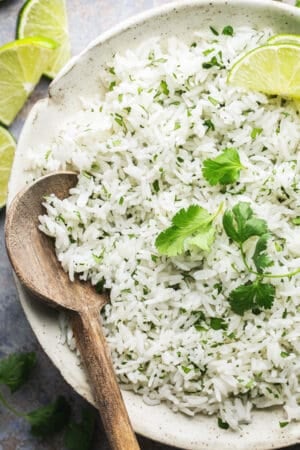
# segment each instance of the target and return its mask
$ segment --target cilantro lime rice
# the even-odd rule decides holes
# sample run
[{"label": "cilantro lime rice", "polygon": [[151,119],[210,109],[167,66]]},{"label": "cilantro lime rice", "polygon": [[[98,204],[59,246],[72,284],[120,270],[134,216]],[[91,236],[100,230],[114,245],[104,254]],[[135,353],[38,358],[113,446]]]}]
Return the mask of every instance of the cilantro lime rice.
[{"label": "cilantro lime rice", "polygon": [[[80,172],[78,184],[64,201],[50,196],[46,202],[47,214],[41,218],[41,230],[55,238],[57,256],[72,280],[77,273],[82,280],[91,280],[97,289],[109,291],[111,302],[101,314],[121,387],[135,391],[151,406],[165,401],[172,409],[190,415],[200,413],[217,415],[220,426],[236,429],[250,422],[253,408],[282,407],[282,421],[300,420],[300,342],[300,276],[297,272],[300,266],[300,197],[299,154],[300,120],[294,101],[231,87],[226,82],[229,68],[243,52],[262,44],[273,34],[272,29],[261,32],[245,27],[233,28],[224,23],[224,30],[212,28],[193,34],[188,44],[174,37],[167,40],[151,39],[124,53],[115,55],[101,74],[101,89],[91,98],[82,98],[82,110],[65,119],[50,146],[32,149],[28,163],[30,177],[71,166]],[[201,229],[190,221],[199,214],[207,219]],[[243,234],[237,234],[237,216],[234,211],[243,215]],[[63,322],[69,346],[75,348],[71,332]],[[178,241],[170,251],[170,232]],[[244,234],[251,221],[252,235]],[[218,177],[214,172],[216,165],[221,168]]]}]

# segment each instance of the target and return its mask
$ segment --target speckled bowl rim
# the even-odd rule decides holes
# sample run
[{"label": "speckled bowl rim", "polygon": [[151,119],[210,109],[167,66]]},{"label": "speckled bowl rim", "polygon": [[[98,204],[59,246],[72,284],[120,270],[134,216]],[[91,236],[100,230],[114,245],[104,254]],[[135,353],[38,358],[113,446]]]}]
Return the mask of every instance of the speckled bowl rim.
[{"label": "speckled bowl rim", "polygon": [[[300,425],[293,424],[283,430],[269,429],[268,425],[272,425],[274,420],[278,423],[280,416],[276,409],[269,412],[259,411],[255,412],[253,424],[242,429],[240,433],[221,430],[217,427],[215,417],[211,418],[199,415],[195,418],[189,418],[179,413],[175,414],[164,405],[150,407],[144,404],[141,397],[127,391],[123,391],[124,398],[134,427],[138,433],[163,443],[187,449],[196,450],[207,448],[215,450],[228,449],[251,450],[264,450],[292,445],[300,442]],[[32,109],[25,124],[20,137],[9,185],[8,206],[14,196],[24,185],[22,178],[23,164],[27,142],[38,118],[46,111],[52,98],[57,95],[60,86],[67,74],[71,72],[92,49],[119,35],[131,28],[138,28],[153,18],[158,19],[170,14],[175,10],[180,14],[184,9],[197,7],[220,6],[243,7],[272,10],[274,13],[280,11],[287,21],[290,17],[296,18],[300,28],[300,10],[288,5],[268,0],[217,0],[211,1],[191,0],[170,3],[147,11],[133,17],[115,26],[92,41],[84,51],[70,60],[50,86],[48,98],[38,102]],[[16,280],[17,287],[21,303],[27,318],[32,328],[43,348],[68,383],[82,396],[93,403],[90,389],[81,369],[74,365],[76,357],[68,348],[60,344],[57,313],[34,301]],[[48,340],[48,333],[52,335]]]}]

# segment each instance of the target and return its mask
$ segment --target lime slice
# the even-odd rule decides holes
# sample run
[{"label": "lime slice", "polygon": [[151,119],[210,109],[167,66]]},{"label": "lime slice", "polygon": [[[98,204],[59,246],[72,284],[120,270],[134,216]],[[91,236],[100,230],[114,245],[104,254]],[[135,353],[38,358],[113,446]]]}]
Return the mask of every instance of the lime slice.
[{"label": "lime slice", "polygon": [[53,79],[59,71],[70,58],[70,44],[68,32],[68,24],[65,0],[27,0],[19,13],[17,28],[17,38],[23,38],[33,36],[43,36],[52,39],[60,45],[53,54],[53,57],[48,66],[44,74]]},{"label": "lime slice", "polygon": [[48,63],[50,57],[52,57],[52,51],[58,46],[55,42],[48,39],[35,37],[37,38],[30,38],[14,41],[0,48],[0,121],[6,125],[10,125],[20,110],[38,82]]},{"label": "lime slice", "polygon": [[267,41],[269,45],[270,44],[284,44],[288,43],[289,44],[293,44],[300,45],[300,35],[290,34],[280,34],[273,36]]},{"label": "lime slice", "polygon": [[6,205],[7,190],[7,186],[10,174],[16,146],[14,139],[10,133],[4,128],[0,126],[0,208]]},{"label": "lime slice", "polygon": [[257,48],[247,53],[233,65],[229,73],[227,81],[231,84],[255,91],[259,91],[267,94],[285,96],[295,98],[300,98],[300,45],[292,44],[276,44],[272,45],[265,45]]}]

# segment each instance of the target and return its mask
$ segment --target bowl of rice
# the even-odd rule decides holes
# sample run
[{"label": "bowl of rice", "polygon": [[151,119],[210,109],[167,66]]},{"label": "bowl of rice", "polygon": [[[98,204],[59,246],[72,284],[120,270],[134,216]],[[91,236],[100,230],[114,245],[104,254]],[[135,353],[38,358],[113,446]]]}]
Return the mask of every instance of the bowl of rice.
[{"label": "bowl of rice", "polygon": [[[49,196],[45,202],[45,214],[41,219],[41,230],[54,238],[57,256],[72,279],[90,280],[97,290],[109,292],[111,302],[100,315],[111,351],[115,369],[134,428],[139,433],[164,443],[187,449],[263,449],[278,448],[300,442],[300,274],[300,157],[300,127],[299,108],[293,100],[235,87],[227,83],[228,72],[242,54],[267,42],[273,35],[300,32],[300,9],[267,0],[236,1],[203,1],[175,2],[142,14],[119,25],[102,35],[68,64],[50,86],[48,98],[37,103],[29,115],[19,142],[9,187],[9,201],[26,184],[49,172],[72,168],[79,173],[78,184],[64,201]],[[27,317],[42,346],[69,384],[90,402],[94,401],[79,360],[74,339],[66,317],[34,302],[18,283],[20,299]],[[180,229],[179,218],[187,226],[187,218],[204,211],[214,224],[213,233],[189,240],[189,246],[180,241],[181,251],[173,248],[163,252],[158,244]],[[220,155],[230,151],[237,158],[239,164],[234,181],[222,184],[211,181],[204,169]],[[238,226],[239,214],[252,230],[242,242],[228,224]],[[243,295],[249,306],[241,311],[239,300]],[[248,289],[254,286],[258,290],[251,296]]]}]

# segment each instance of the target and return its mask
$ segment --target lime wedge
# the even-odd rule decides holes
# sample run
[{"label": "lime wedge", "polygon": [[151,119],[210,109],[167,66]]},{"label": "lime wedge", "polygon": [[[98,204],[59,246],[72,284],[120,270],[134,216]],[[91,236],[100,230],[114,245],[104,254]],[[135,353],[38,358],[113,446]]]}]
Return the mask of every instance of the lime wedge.
[{"label": "lime wedge", "polygon": [[53,57],[44,74],[50,78],[54,78],[59,71],[70,58],[70,42],[68,32],[68,24],[65,0],[27,0],[19,13],[17,28],[17,38],[23,38],[33,36],[41,36],[52,39],[60,45],[53,54]]},{"label": "lime wedge", "polygon": [[284,44],[288,43],[289,44],[293,44],[300,45],[300,35],[290,34],[280,34],[273,36],[267,41],[269,45],[270,44]]},{"label": "lime wedge", "polygon": [[10,174],[16,146],[14,139],[10,133],[4,128],[0,126],[0,208],[6,205],[7,190],[7,186]]},{"label": "lime wedge", "polygon": [[55,42],[48,39],[36,37],[37,38],[30,38],[14,41],[0,48],[0,122],[6,125],[10,125],[20,110],[38,82],[48,63],[50,57],[52,57],[52,51],[58,46]]},{"label": "lime wedge", "polygon": [[300,45],[283,43],[284,44],[265,45],[257,48],[245,54],[234,64],[229,73],[227,81],[231,84],[255,91],[259,91],[267,94],[284,96],[294,98],[300,98]]}]

